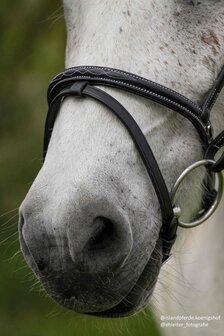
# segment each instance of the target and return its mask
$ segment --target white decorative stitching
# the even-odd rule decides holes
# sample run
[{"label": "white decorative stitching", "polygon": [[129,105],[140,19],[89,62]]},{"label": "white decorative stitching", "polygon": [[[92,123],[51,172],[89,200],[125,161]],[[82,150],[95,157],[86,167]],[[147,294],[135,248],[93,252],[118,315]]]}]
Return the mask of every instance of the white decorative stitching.
[{"label": "white decorative stitching", "polygon": [[217,141],[216,146],[219,146],[220,144],[220,142],[221,144],[223,140],[224,142],[224,135]]},{"label": "white decorative stitching", "polygon": [[[204,130],[205,130],[204,126],[201,120],[191,111],[185,107],[178,103],[166,97],[162,96],[158,94],[143,88],[138,87],[132,84],[127,83],[113,79],[106,79],[111,82],[117,83],[128,86],[132,88],[140,90],[140,91],[148,93],[154,96],[164,100],[168,102],[172,103],[186,112],[187,112],[194,118],[198,121]],[[85,78],[89,76],[76,76],[77,79],[87,79]],[[94,77],[94,79],[104,80],[104,78],[102,77]],[[206,131],[205,132],[206,134]]]},{"label": "white decorative stitching", "polygon": [[137,79],[139,79],[147,83],[150,83],[167,91],[168,92],[174,93],[181,98],[187,102],[189,102],[197,109],[200,107],[188,98],[181,94],[167,87],[160,84],[131,73],[127,73],[117,69],[103,67],[91,66],[81,66],[79,67],[72,67],[57,75],[52,81],[52,82],[55,80],[60,79],[64,76],[62,75],[66,75],[66,71],[70,75],[71,70],[79,70],[96,69],[101,70],[108,71],[108,69],[112,72],[121,74],[127,76]]},{"label": "white decorative stitching", "polygon": [[216,89],[215,87],[211,95],[210,96],[210,97],[205,105],[204,109],[207,109],[209,104],[210,104],[211,101],[215,94],[216,90]]}]

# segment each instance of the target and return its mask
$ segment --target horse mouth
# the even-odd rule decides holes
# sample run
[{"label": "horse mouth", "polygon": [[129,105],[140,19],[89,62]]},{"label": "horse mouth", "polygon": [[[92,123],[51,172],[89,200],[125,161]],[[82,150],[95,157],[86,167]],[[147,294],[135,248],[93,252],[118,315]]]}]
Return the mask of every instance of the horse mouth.
[{"label": "horse mouth", "polygon": [[101,312],[93,313],[88,313],[88,315],[93,315],[101,317],[110,318],[114,318],[125,317],[133,315],[137,313],[146,307],[155,287],[160,269],[162,264],[161,257],[161,242],[159,238],[148,262],[139,278],[132,288],[130,292],[114,307],[110,309]]},{"label": "horse mouth", "polygon": [[[61,305],[69,309],[81,314],[92,315],[100,317],[104,317],[115,318],[129,316],[134,314],[138,312],[147,306],[150,297],[154,289],[157,280],[161,265],[161,242],[160,238],[159,238],[143,271],[133,286],[125,297],[121,297],[120,301],[113,307],[105,310],[99,311],[99,310],[94,312],[94,310],[90,312],[80,311],[74,307],[73,298],[72,296],[64,296],[62,292],[60,295],[49,287],[44,283],[45,289],[52,298]],[[36,263],[24,239],[22,232],[20,232],[20,243],[26,260],[29,266],[34,272],[42,283],[42,273]]]},{"label": "horse mouth", "polygon": [[[143,271],[127,295],[121,298],[120,302],[113,307],[105,310],[88,312],[82,311],[81,314],[90,315],[105,318],[118,318],[130,316],[136,314],[147,306],[156,284],[158,277],[159,272],[162,264],[162,255],[161,248],[162,244],[160,238],[159,238],[153,251]],[[66,307],[72,310],[77,311],[73,307],[72,301],[72,297],[68,298],[62,298],[58,301],[61,305]]]},{"label": "horse mouth", "polygon": [[[151,287],[147,289],[148,290],[142,288],[140,291],[138,287],[137,286],[138,282],[135,284],[133,288],[125,298],[123,298],[121,302],[116,306],[111,309],[105,311],[94,313],[87,313],[88,315],[92,315],[100,317],[109,318],[116,318],[127,317],[135,314],[142,310],[148,305],[148,301],[154,289],[155,285],[157,281],[157,277],[151,284]],[[133,297],[137,296],[138,293],[138,298],[141,298],[141,303],[136,305],[131,301]],[[145,291],[145,295],[143,294]]]}]

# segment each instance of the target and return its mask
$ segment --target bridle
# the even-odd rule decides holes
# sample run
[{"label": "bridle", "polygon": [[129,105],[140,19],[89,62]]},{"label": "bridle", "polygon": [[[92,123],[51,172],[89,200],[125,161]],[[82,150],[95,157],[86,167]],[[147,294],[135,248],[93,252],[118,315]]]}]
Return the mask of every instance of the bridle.
[{"label": "bridle", "polygon": [[[219,203],[222,196],[223,187],[222,174],[221,172],[224,168],[224,152],[216,161],[215,156],[220,148],[224,146],[224,131],[222,131],[214,140],[212,136],[212,126],[210,120],[210,112],[218,96],[224,85],[224,66],[213,85],[205,95],[200,105],[195,103],[186,97],[171,89],[149,80],[128,72],[112,68],[93,66],[80,66],[66,69],[55,77],[50,84],[48,90],[48,102],[49,108],[46,120],[44,139],[44,159],[46,154],[54,125],[58,112],[63,101],[66,97],[71,96],[82,98],[89,97],[94,99],[104,105],[119,118],[130,134],[137,148],[153,185],[159,201],[162,215],[162,226],[160,234],[162,240],[163,256],[163,263],[170,256],[170,252],[176,238],[176,233],[178,225],[185,227],[192,227],[200,224],[210,217]],[[169,192],[159,167],[151,149],[144,135],[136,122],[127,110],[114,98],[103,90],[99,89],[100,88],[94,86],[108,86],[127,91],[134,94],[142,96],[162,105],[180,114],[191,122],[199,134],[204,152],[204,158],[185,169],[170,192]],[[180,184],[185,177],[193,170],[200,166],[205,166],[209,173],[214,177],[213,182],[207,185],[208,190],[204,200],[202,208],[194,221],[187,223],[182,222],[179,217],[180,213],[180,209],[174,205],[175,195]]]},{"label": "bridle", "polygon": [[[221,172],[224,168],[224,154],[217,160],[215,160],[215,155],[224,144],[224,130],[214,139],[212,137],[212,126],[210,120],[210,112],[218,96],[224,85],[224,66],[221,70],[216,80],[211,88],[205,95],[200,105],[196,104],[186,97],[173,90],[152,81],[130,73],[116,69],[96,66],[80,66],[66,69],[55,77],[50,84],[48,90],[48,102],[49,108],[45,126],[44,143],[44,159],[47,152],[48,146],[56,117],[62,102],[67,96],[73,96],[82,98],[87,97],[93,98],[104,105],[119,118],[130,134],[139,152],[155,190],[160,204],[162,216],[162,224],[161,235],[163,250],[163,262],[169,257],[171,249],[175,241],[176,237],[177,226],[188,227],[192,227],[200,224],[206,220],[215,210],[221,198],[223,189],[222,176]],[[204,159],[192,165],[185,170],[178,179],[170,193],[169,192],[157,162],[149,145],[144,135],[136,122],[126,109],[114,98],[104,91],[94,86],[109,86],[124,90],[142,96],[167,107],[172,110],[177,112],[188,119],[196,129],[202,142],[202,147],[204,151]],[[181,182],[194,168],[204,165],[209,173],[217,175],[216,182],[212,185],[208,184],[208,194],[203,203],[203,207],[195,220],[189,223],[182,222],[179,217],[180,213],[180,209],[174,206],[174,197]]]}]

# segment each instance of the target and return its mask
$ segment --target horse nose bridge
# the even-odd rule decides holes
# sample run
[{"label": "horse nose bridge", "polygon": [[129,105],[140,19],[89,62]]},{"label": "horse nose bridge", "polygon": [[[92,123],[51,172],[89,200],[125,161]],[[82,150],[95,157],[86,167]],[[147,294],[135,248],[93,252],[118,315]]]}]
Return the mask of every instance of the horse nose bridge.
[{"label": "horse nose bridge", "polygon": [[116,205],[106,199],[99,199],[93,197],[83,204],[78,206],[75,210],[75,215],[73,220],[69,221],[66,228],[67,234],[69,252],[76,268],[82,272],[86,272],[97,273],[109,270],[115,270],[123,265],[131,252],[133,243],[133,239],[131,226],[129,220],[122,210]]}]

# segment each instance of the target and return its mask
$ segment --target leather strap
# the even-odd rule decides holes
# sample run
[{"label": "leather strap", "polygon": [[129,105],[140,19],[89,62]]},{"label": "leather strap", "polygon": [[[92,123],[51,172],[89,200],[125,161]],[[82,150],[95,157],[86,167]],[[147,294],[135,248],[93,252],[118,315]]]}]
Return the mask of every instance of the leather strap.
[{"label": "leather strap", "polygon": [[207,146],[209,139],[207,129],[208,120],[204,121],[201,118],[202,110],[199,105],[196,104],[186,97],[171,89],[144,78],[121,70],[102,67],[83,66],[68,69],[56,76],[50,84],[48,91],[48,100],[49,106],[56,95],[64,89],[69,87],[76,81],[88,81],[90,84],[100,86],[100,85],[118,88],[144,97],[160,104],[180,114],[189,120],[197,130],[204,146]]},{"label": "leather strap", "polygon": [[110,109],[120,120],[126,128],[131,136],[139,152],[155,190],[160,203],[162,215],[162,227],[161,238],[164,242],[164,249],[163,254],[164,258],[168,257],[172,246],[176,238],[177,221],[174,216],[173,209],[170,199],[169,193],[162,175],[152,151],[144,135],[136,122],[128,111],[114,98],[105,92],[88,84],[87,80],[80,82],[76,82],[68,89],[63,90],[55,97],[51,103],[45,127],[44,151],[44,155],[46,155],[47,150],[50,139],[50,135],[61,103],[64,98],[68,96],[90,97],[98,101]]},{"label": "leather strap", "polygon": [[[195,127],[201,139],[205,154],[205,158],[214,160],[214,158],[219,149],[224,146],[224,131],[211,142],[210,123],[209,119],[211,109],[216,100],[218,95],[224,84],[224,66],[217,79],[212,87],[205,96],[200,106],[196,104],[186,97],[168,88],[144,78],[121,70],[103,67],[85,66],[81,66],[68,69],[57,75],[49,85],[48,96],[49,111],[46,119],[44,139],[44,157],[45,157],[56,117],[61,105],[62,101],[68,96],[89,97],[96,100],[111,110],[120,120],[127,129],[133,140],[139,152],[155,190],[161,207],[162,219],[162,227],[160,235],[163,243],[163,262],[169,257],[171,248],[175,241],[178,221],[174,214],[168,190],[156,160],[150,147],[144,135],[135,121],[129,113],[118,101],[108,94],[95,86],[109,86],[121,89],[144,97],[165,106],[187,118]],[[211,171],[217,172],[224,169],[224,153],[215,164],[208,167]],[[211,204],[215,192],[211,189],[207,203],[205,207]]]},{"label": "leather strap", "polygon": [[215,161],[215,164],[211,165],[208,166],[208,169],[213,172],[221,172],[223,169],[224,171],[224,151],[223,153],[220,157],[220,158],[216,160],[215,157],[215,156],[218,152],[224,145],[224,131],[222,131],[209,145],[205,153],[205,159],[211,160]]},{"label": "leather strap", "polygon": [[210,119],[210,116],[211,110],[218,97],[218,96],[222,89],[224,85],[224,66],[223,66],[218,76],[213,85],[208,91],[205,95],[201,104],[202,113],[201,116],[202,120],[206,121]]}]

